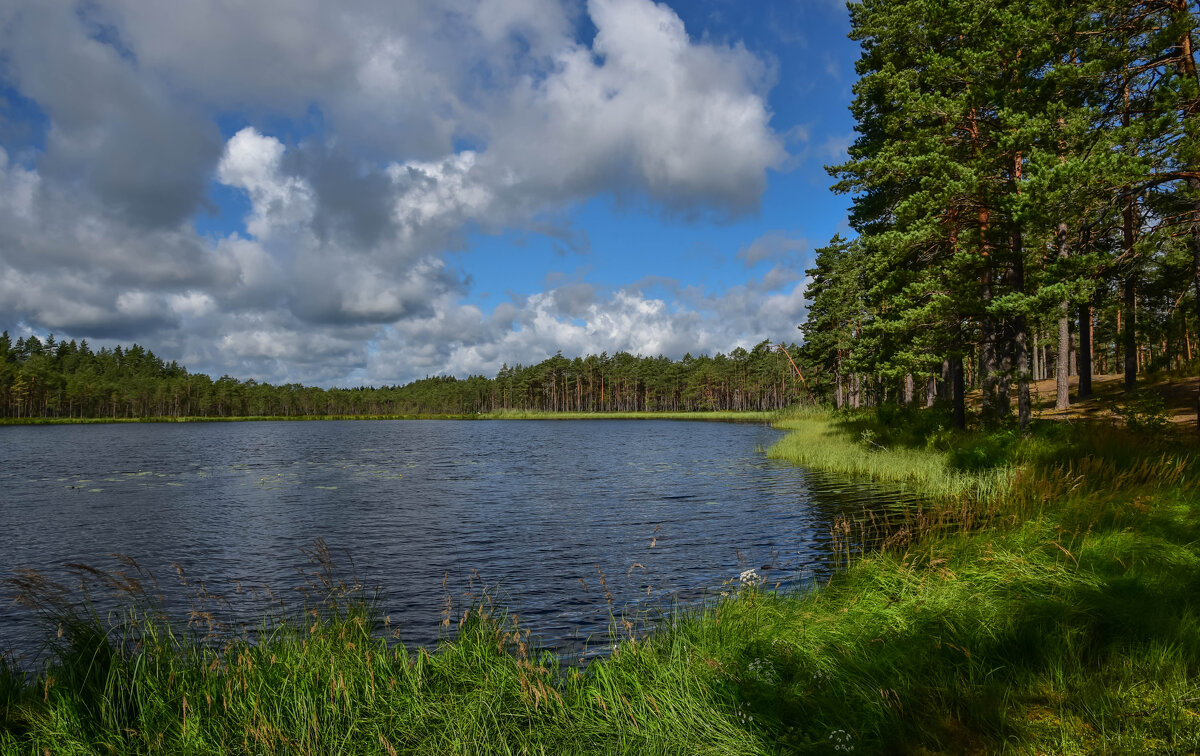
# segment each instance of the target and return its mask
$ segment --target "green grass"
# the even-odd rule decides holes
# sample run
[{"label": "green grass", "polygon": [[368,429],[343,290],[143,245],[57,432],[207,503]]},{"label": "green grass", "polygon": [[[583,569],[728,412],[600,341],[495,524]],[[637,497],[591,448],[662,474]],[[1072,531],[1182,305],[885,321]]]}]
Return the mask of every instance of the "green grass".
[{"label": "green grass", "polygon": [[[55,589],[23,573],[22,596],[43,613],[53,654],[36,676],[0,673],[0,752],[7,753],[844,753],[1184,753],[1200,750],[1200,481],[1196,450],[1115,429],[1045,424],[1027,438],[1012,432],[953,434],[937,414],[832,414],[806,411],[778,421],[792,432],[770,454],[904,486],[927,497],[917,510],[884,523],[867,517],[834,525],[864,536],[877,529],[883,548],[854,561],[825,587],[784,595],[745,585],[704,606],[677,609],[648,635],[614,622],[612,653],[580,670],[562,666],[485,597],[450,621],[446,639],[432,653],[387,642],[388,632],[366,597],[337,583],[322,560],[310,602],[266,621],[255,643],[226,631],[204,642],[209,626],[174,628],[130,589],[130,612],[117,622],[72,612]],[[131,585],[126,577],[92,581],[125,591]]]},{"label": "green grass", "polygon": [[864,478],[913,490],[936,499],[966,498],[976,501],[994,501],[1007,491],[1015,473],[1014,468],[1007,466],[971,470],[955,469],[949,455],[928,446],[915,447],[889,437],[885,428],[859,417],[849,416],[839,422],[833,421],[827,412],[811,411],[792,411],[778,420],[776,426],[790,433],[767,452],[769,457],[788,460],[812,469]]},{"label": "green grass", "polygon": [[319,550],[312,599],[297,610],[278,614],[262,625],[254,641],[213,621],[220,602],[200,601],[188,627],[173,627],[134,584],[148,580],[142,571],[80,571],[95,590],[105,587],[126,593],[129,611],[112,621],[69,607],[67,593],[30,572],[13,581],[22,597],[60,636],[51,640],[53,654],[37,679],[27,679],[10,669],[0,675],[0,752],[11,753],[356,753],[601,752],[676,753],[688,738],[698,738],[695,753],[755,753],[765,742],[740,725],[733,705],[714,717],[710,695],[722,685],[719,671],[691,655],[682,635],[672,642],[662,635],[652,645],[616,624],[621,643],[608,659],[583,671],[563,668],[555,655],[539,651],[529,634],[484,597],[446,622],[455,635],[432,652],[388,642],[387,627],[360,590],[335,580],[325,552]]}]

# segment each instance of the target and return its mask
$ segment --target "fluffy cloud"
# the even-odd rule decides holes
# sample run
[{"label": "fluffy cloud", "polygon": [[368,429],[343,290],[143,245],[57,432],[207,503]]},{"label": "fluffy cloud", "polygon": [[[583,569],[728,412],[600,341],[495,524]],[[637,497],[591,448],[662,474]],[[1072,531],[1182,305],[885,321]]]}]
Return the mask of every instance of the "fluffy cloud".
[{"label": "fluffy cloud", "polygon": [[306,182],[298,177],[281,175],[280,169],[285,147],[278,139],[262,135],[250,127],[241,130],[229,140],[217,168],[217,179],[226,185],[245,191],[252,204],[252,213],[246,220],[247,231],[261,241],[269,241],[278,234],[301,229],[311,223],[315,210],[313,192]]},{"label": "fluffy cloud", "polygon": [[692,44],[678,17],[668,7],[639,0],[591,0],[587,8],[598,30],[590,48],[572,44],[556,55],[553,71],[542,79],[529,79],[512,93],[511,104],[490,152],[515,174],[523,190],[551,194],[585,195],[608,190],[641,191],[671,209],[690,211],[702,206],[733,214],[756,208],[766,181],[765,170],[780,164],[785,156],[780,138],[769,128],[769,115],[762,96],[767,70],[743,48]]},{"label": "fluffy cloud", "polygon": [[396,383],[431,374],[493,374],[505,363],[537,363],[560,350],[566,355],[624,351],[637,354],[679,357],[686,353],[713,353],[741,346],[748,348],[766,338],[789,338],[807,310],[803,292],[807,282],[790,276],[791,285],[775,292],[774,269],[763,278],[718,294],[679,289],[676,303],[646,295],[641,289],[631,286],[601,297],[587,284],[568,284],[499,307],[488,317],[477,308],[444,302],[430,318],[412,318],[388,330],[369,359],[366,377],[374,383]]},{"label": "fluffy cloud", "polygon": [[[171,346],[192,368],[277,380],[394,382],[426,374],[489,371],[504,360],[540,360],[546,353],[626,350],[649,353],[726,349],[764,330],[763,314],[792,327],[801,307],[792,271],[780,265],[753,284],[709,296],[679,291],[677,300],[653,299],[634,286],[605,293],[579,281],[500,305],[490,314],[461,303],[470,279],[446,260],[475,231],[517,230],[553,236],[572,249],[586,249],[589,241],[569,223],[569,207],[601,194],[650,204],[673,216],[729,218],[756,211],[770,171],[788,159],[765,102],[770,70],[743,46],[695,41],[670,7],[645,0],[509,0],[432,0],[396,4],[387,0],[150,3],[106,0],[80,5],[14,0],[0,9],[0,80],[36,106],[45,125],[43,142],[17,152],[0,147],[0,321],[82,337],[132,339]],[[198,234],[193,219],[214,208],[207,196],[214,183],[245,197],[249,208],[237,233]],[[747,264],[778,257],[762,239],[744,251]],[[233,118],[249,124],[223,139],[219,126]],[[578,38],[584,13],[596,30],[591,40]]]}]

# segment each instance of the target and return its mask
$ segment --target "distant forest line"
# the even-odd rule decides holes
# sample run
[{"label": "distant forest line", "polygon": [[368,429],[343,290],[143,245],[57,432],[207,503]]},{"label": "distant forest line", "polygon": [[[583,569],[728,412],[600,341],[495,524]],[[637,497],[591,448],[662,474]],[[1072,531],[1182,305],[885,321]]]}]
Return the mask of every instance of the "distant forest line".
[{"label": "distant forest line", "polygon": [[[890,376],[880,371],[862,377],[862,391],[846,391],[847,375],[824,362],[821,340],[781,348],[766,339],[749,350],[740,347],[714,356],[648,357],[623,352],[568,358],[558,353],[534,365],[504,365],[495,376],[429,377],[401,385],[320,388],[297,383],[273,384],[194,372],[137,344],[93,350],[86,341],[58,340],[52,335],[12,339],[6,330],[0,336],[0,420],[87,419],[462,415],[503,411],[568,412],[651,412],[772,411],[798,403],[852,405],[952,403],[952,387],[948,374]],[[1189,366],[1186,329],[1170,340],[1161,330],[1147,328],[1139,346],[1138,372]],[[1059,361],[1055,341],[1045,338],[1035,348],[1033,379],[1054,377]],[[987,378],[977,352],[965,355],[964,390],[982,389]],[[1082,366],[1072,339],[1062,363],[1072,377]],[[1105,365],[1102,348],[1091,362]]]},{"label": "distant forest line", "polygon": [[0,335],[0,418],[107,418],[420,415],[459,415],[509,410],[584,412],[706,411],[775,410],[802,400],[808,394],[788,359],[799,360],[801,349],[792,343],[786,356],[767,340],[750,349],[672,360],[664,356],[648,357],[623,352],[567,358],[558,353],[534,365],[503,366],[495,377],[430,377],[399,386],[323,388],[292,383],[277,385],[190,372],[175,361],[166,361],[138,344],[93,350],[87,342],[34,336],[12,340],[7,331]]}]

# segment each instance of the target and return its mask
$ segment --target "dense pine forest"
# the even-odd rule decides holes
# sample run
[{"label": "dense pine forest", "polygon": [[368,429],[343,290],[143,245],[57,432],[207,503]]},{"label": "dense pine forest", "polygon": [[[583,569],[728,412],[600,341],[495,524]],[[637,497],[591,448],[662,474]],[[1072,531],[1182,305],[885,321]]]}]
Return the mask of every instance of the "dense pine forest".
[{"label": "dense pine forest", "polygon": [[495,377],[431,377],[401,386],[322,389],[294,384],[279,385],[192,373],[173,361],[169,363],[139,345],[94,350],[85,342],[55,340],[54,336],[11,339],[7,331],[0,335],[0,416],[7,418],[133,418],[358,415],[465,415],[502,410],[597,412],[634,411],[767,410],[784,407],[805,397],[805,388],[790,360],[800,352],[794,344],[785,353],[765,340],[749,351],[738,347],[729,353],[672,360],[665,357],[639,357],[624,352],[568,359],[559,353],[535,365],[503,367]]},{"label": "dense pine forest", "polygon": [[1200,295],[1200,88],[1197,78],[1197,12],[1184,0],[993,3],[867,1],[851,4],[852,36],[862,48],[852,109],[859,133],[844,164],[829,167],[837,191],[852,194],[852,240],[837,236],[818,252],[812,278],[803,352],[839,404],[858,406],[893,399],[931,402],[940,397],[955,403],[957,424],[964,424],[964,391],[981,387],[983,420],[994,424],[1012,416],[1014,397],[1022,428],[1031,420],[1030,381],[1056,376],[1058,408],[1069,405],[1068,374],[1079,375],[1078,399],[1090,396],[1093,373],[1123,373],[1126,391],[1136,391],[1139,371],[1184,367],[1197,357],[1197,317]]}]

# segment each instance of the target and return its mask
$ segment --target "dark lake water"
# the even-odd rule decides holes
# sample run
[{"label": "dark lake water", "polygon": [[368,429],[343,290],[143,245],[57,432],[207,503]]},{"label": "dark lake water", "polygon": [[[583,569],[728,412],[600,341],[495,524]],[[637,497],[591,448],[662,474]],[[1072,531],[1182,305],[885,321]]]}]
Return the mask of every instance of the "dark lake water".
[{"label": "dark lake water", "polygon": [[[879,491],[767,459],[762,451],[782,435],[767,426],[698,422],[596,420],[590,421],[350,421],[0,427],[0,578],[27,567],[64,580],[66,562],[125,569],[109,555],[127,554],[158,576],[170,606],[183,611],[173,561],[215,593],[243,597],[262,584],[285,596],[305,580],[295,569],[307,563],[300,549],[324,538],[343,573],[383,592],[382,608],[408,644],[430,644],[438,637],[447,594],[460,609],[474,573],[548,645],[573,653],[603,635],[611,616],[598,576],[602,569],[616,612],[653,611],[710,595],[747,568],[787,587],[820,578],[831,568],[830,524],[835,516],[875,506]],[[28,656],[35,644],[29,611],[11,604],[12,591],[0,585],[0,647]],[[232,611],[255,621],[252,599],[238,599]]]}]

